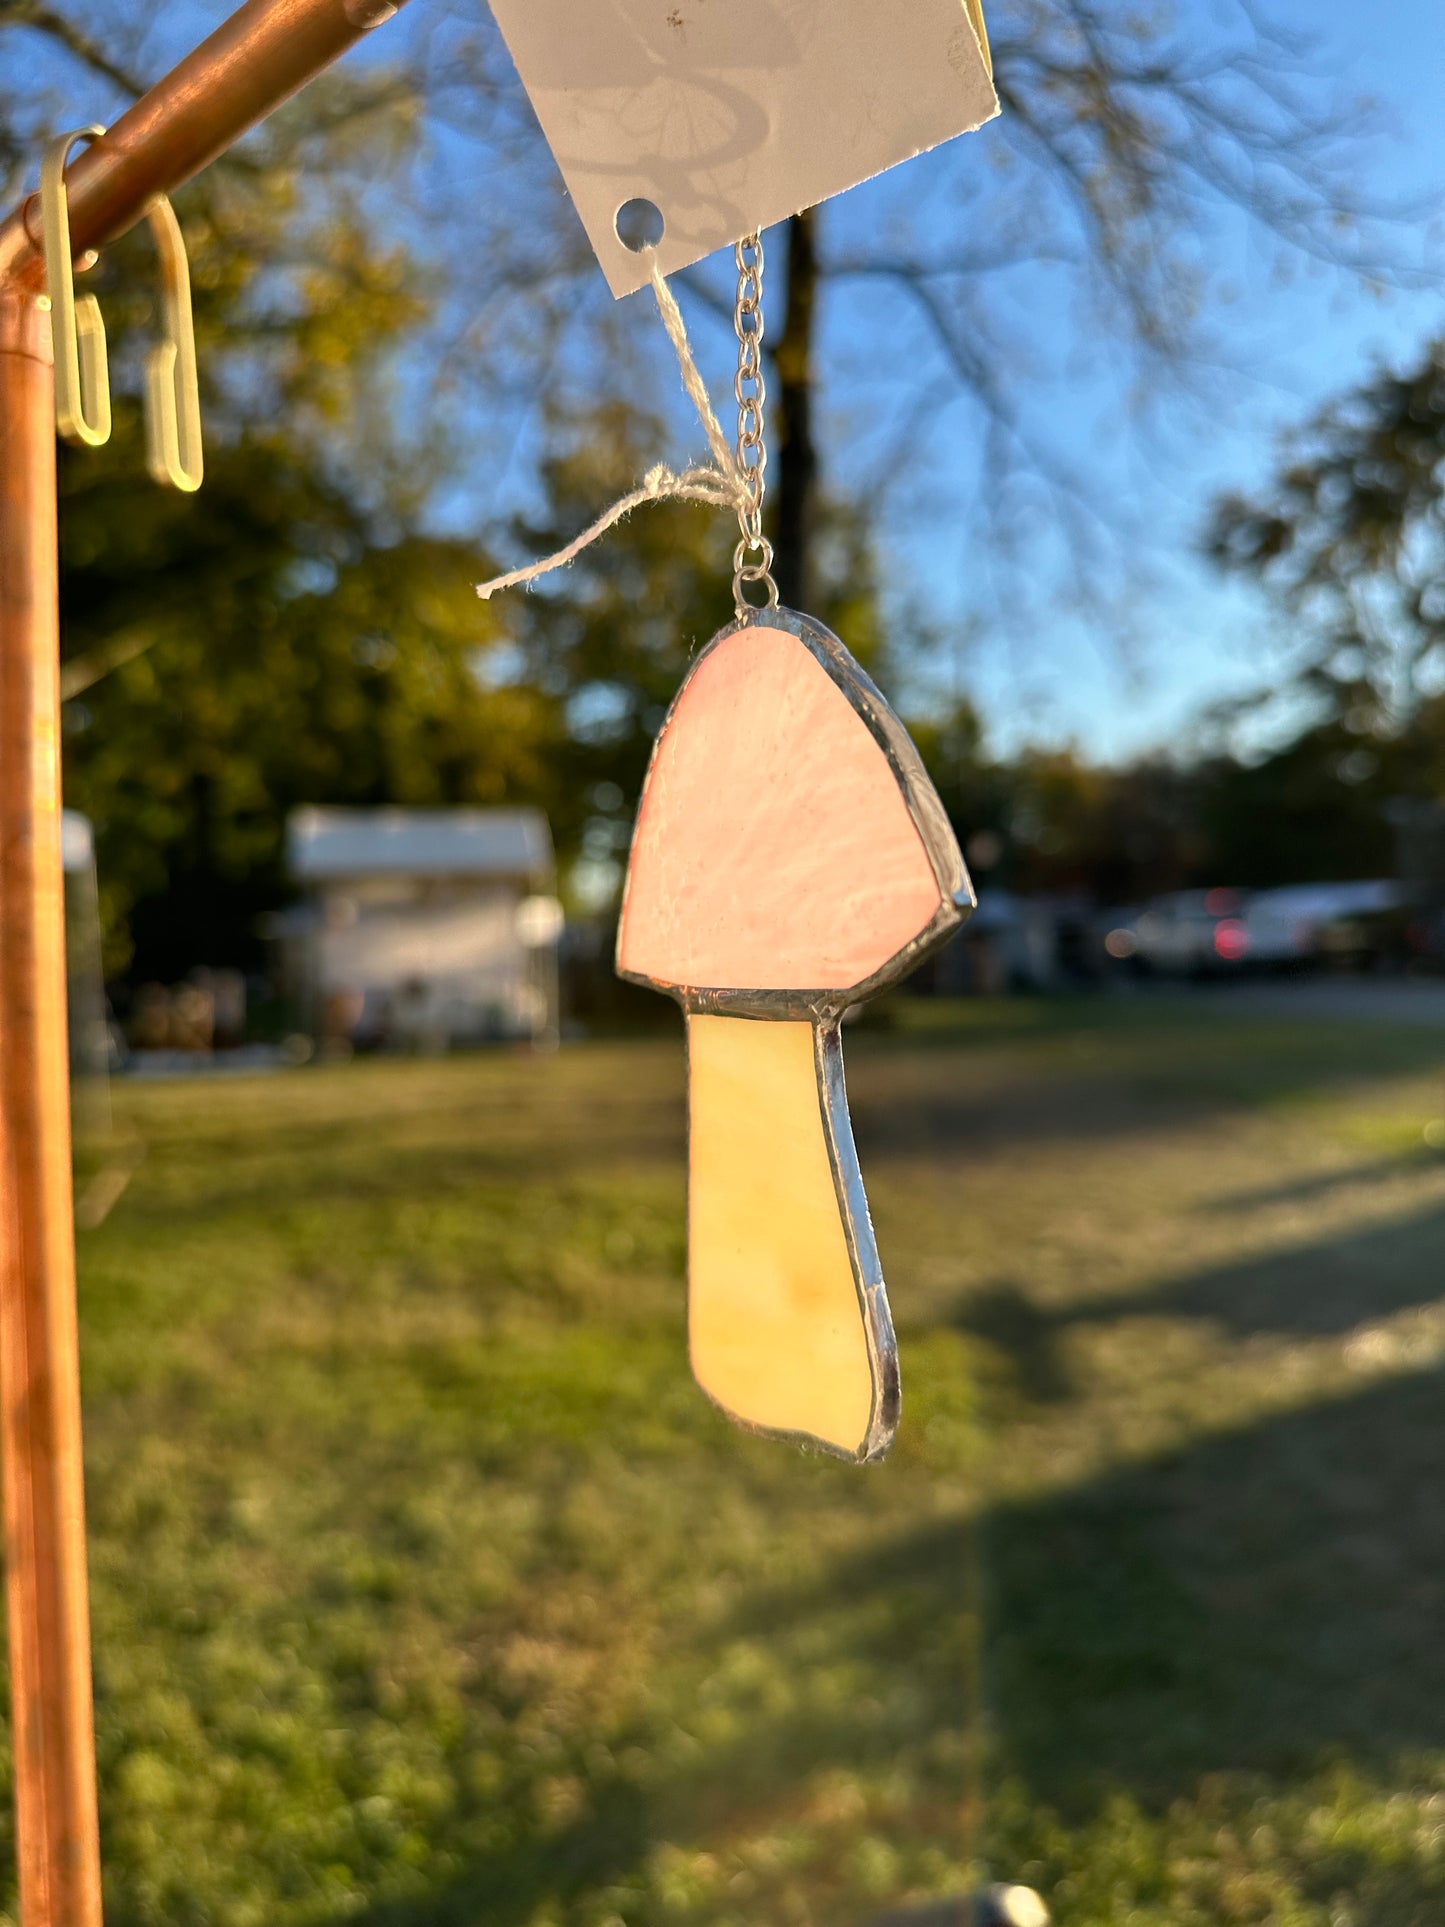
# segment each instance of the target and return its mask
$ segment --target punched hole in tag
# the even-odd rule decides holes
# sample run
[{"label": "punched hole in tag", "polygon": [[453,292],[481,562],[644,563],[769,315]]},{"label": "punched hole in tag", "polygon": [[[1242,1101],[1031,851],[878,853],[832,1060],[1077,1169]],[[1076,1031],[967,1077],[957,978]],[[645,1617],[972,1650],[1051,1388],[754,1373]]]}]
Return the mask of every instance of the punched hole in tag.
[{"label": "punched hole in tag", "polygon": [[614,218],[615,231],[623,246],[633,253],[641,253],[660,244],[664,231],[664,218],[660,209],[649,199],[639,197],[628,200],[619,207]]}]

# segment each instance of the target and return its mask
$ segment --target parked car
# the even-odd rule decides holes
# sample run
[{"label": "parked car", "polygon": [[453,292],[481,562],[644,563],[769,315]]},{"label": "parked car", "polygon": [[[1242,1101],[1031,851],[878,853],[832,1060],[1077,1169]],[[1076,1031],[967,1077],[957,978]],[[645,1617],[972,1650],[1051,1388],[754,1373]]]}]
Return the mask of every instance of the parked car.
[{"label": "parked car", "polygon": [[1287,886],[1259,892],[1251,899],[1244,918],[1248,960],[1258,968],[1279,969],[1319,962],[1345,961],[1384,941],[1392,919],[1399,921],[1402,944],[1405,920],[1405,891],[1397,881],[1379,880]]},{"label": "parked car", "polygon": [[1234,970],[1246,960],[1250,948],[1244,917],[1247,899],[1245,892],[1222,886],[1203,891],[1174,892],[1153,900],[1139,916],[1132,930],[1133,951],[1127,951],[1128,931],[1110,932],[1104,943],[1110,955],[1131,954],[1139,968],[1145,972],[1176,977],[1196,977]]}]

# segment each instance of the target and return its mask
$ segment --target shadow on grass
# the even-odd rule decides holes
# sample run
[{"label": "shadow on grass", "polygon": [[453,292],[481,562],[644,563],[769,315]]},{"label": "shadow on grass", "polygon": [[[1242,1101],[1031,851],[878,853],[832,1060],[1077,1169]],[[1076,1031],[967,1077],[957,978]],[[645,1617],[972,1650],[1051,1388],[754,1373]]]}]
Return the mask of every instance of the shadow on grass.
[{"label": "shadow on grass", "polygon": [[136,1186],[127,1202],[128,1221],[154,1220],[171,1228],[210,1225],[220,1213],[245,1215],[293,1210],[312,1218],[332,1208],[408,1203],[421,1195],[469,1198],[481,1184],[519,1188],[548,1182],[563,1190],[575,1189],[579,1182],[652,1163],[682,1165],[687,1114],[680,1099],[658,1102],[645,1129],[595,1133],[581,1143],[570,1140],[563,1125],[537,1131],[535,1143],[499,1147],[466,1141],[465,1120],[451,1140],[406,1147],[387,1142],[379,1148],[376,1117],[272,1133],[264,1162],[227,1161],[223,1150],[182,1192],[151,1196]]},{"label": "shadow on grass", "polygon": [[[938,1161],[1020,1142],[1094,1142],[1197,1125],[1204,1118],[1272,1106],[1429,1069],[1418,1031],[1342,1028],[1328,1033],[1306,1021],[1208,1025],[1135,1021],[1113,1025],[1091,1022],[1086,1011],[1066,1025],[989,1039],[985,1053],[974,1033],[941,1031],[886,1038],[868,1036],[847,1042],[848,1078],[856,1133],[864,1166],[921,1158]],[[1022,1054],[1006,1065],[993,1066],[989,1053],[1012,1047]],[[956,1078],[939,1078],[940,1063],[952,1058],[959,1066]]]},{"label": "shadow on grass", "polygon": [[1201,1209],[1212,1214],[1290,1204],[1304,1203],[1330,1196],[1344,1186],[1381,1182],[1445,1169],[1445,1158],[1430,1146],[1423,1144],[1405,1151],[1277,1185],[1227,1194],[1210,1200]]},{"label": "shadow on grass", "polygon": [[[1030,1799],[1083,1823],[1122,1789],[1157,1813],[1217,1773],[1247,1774],[1282,1791],[1336,1761],[1397,1778],[1401,1760],[1445,1747],[1445,1502],[1440,1497],[1439,1452],[1445,1377],[1435,1368],[1231,1434],[1034,1503],[998,1508],[984,1526],[991,1630],[988,1666],[997,1767],[1025,1783]],[[719,1631],[720,1642],[765,1628],[784,1641],[806,1627],[808,1651],[846,1655],[866,1681],[915,1658],[967,1604],[966,1522],[955,1518],[876,1545],[835,1567],[821,1587],[757,1596]],[[514,1927],[546,1901],[561,1905],[634,1872],[669,1817],[637,1790],[618,1789],[581,1824],[474,1864],[454,1887],[361,1915],[367,1927]],[[862,1764],[863,1729],[845,1716],[776,1732],[762,1719],[738,1749],[709,1756],[667,1794],[669,1812],[695,1815],[719,1799],[785,1806],[803,1771]],[[1338,1894],[1370,1881],[1375,1919],[1416,1919],[1439,1891],[1418,1868],[1379,1868],[1364,1849],[1343,1843],[1309,1872]],[[957,1722],[959,1692],[935,1699],[942,1672],[918,1682],[932,1722]],[[1380,1912],[1383,1879],[1397,1913]],[[874,1727],[874,1747],[900,1738]]]},{"label": "shadow on grass", "polygon": [[1362,1326],[1437,1302],[1442,1290],[1441,1252],[1445,1250],[1445,1205],[1436,1204],[1389,1223],[1189,1274],[1149,1290],[1074,1301],[1063,1307],[1041,1307],[1015,1282],[1003,1279],[965,1295],[950,1320],[955,1328],[983,1340],[1003,1359],[1016,1391],[1039,1403],[1059,1402],[1080,1392],[1061,1341],[1069,1330],[1113,1321],[1158,1319],[1199,1321],[1222,1328],[1237,1341],[1268,1333],[1305,1339],[1347,1335]]},{"label": "shadow on grass", "polygon": [[[981,1526],[988,1628],[986,1669],[996,1770],[1018,1780],[1031,1803],[1083,1824],[1125,1792],[1154,1814],[1195,1797],[1211,1775],[1240,1774],[1283,1793],[1336,1762],[1398,1786],[1407,1762],[1445,1748],[1445,1487],[1441,1475],[1445,1372],[1433,1361],[1323,1404],[1264,1419],[1038,1499],[995,1506]],[[352,1917],[367,1927],[518,1927],[548,1905],[563,1919],[582,1897],[638,1876],[651,1846],[679,1822],[696,1839],[699,1818],[786,1809],[806,1775],[870,1765],[958,1726],[968,1712],[969,1619],[977,1585],[978,1543],[969,1519],[950,1516],[904,1534],[882,1534],[805,1587],[758,1589],[701,1637],[720,1654],[740,1638],[778,1642],[802,1671],[843,1666],[855,1684],[851,1699],[775,1711],[760,1707],[740,1738],[706,1749],[667,1785],[597,1785],[585,1818],[544,1835],[535,1821],[438,1891]],[[1234,1331],[1337,1332],[1438,1295],[1445,1208],[1380,1229],[1176,1280],[1142,1303],[1087,1306],[1069,1316],[1137,1315],[1151,1308],[1226,1321]],[[1298,1876],[1339,1893],[1372,1882],[1371,1921],[1427,1919],[1439,1885],[1417,1864],[1387,1866],[1345,1841]],[[1031,1327],[1012,1340],[1050,1396],[1068,1396]],[[995,1339],[1016,1311],[993,1309]]]},{"label": "shadow on grass", "polygon": [[1002,1764],[1020,1773],[1037,1796],[1069,1812],[1093,1811],[1110,1790],[1124,1787],[1155,1808],[1192,1791],[1205,1774],[1244,1771],[1288,1782],[1339,1760],[1388,1773],[1401,1758],[1445,1747],[1445,1513],[1439,1471],[1445,1376],[1434,1366],[1334,1402],[1216,1438],[1043,1501],[1000,1509],[989,1522],[986,1545],[991,1597],[991,1677]]},{"label": "shadow on grass", "polygon": [[[1092,1141],[1197,1121],[1201,1111],[1229,1111],[1422,1068],[1420,1032],[1296,1019],[1200,1022],[1200,1008],[1186,999],[1136,1004],[1102,998],[1009,1004],[994,1012],[964,1007],[964,1021],[884,1034],[849,1033],[847,1050],[856,1129],[864,1164],[943,1158],[1011,1142]],[[643,1160],[679,1164],[686,1135],[680,1045],[651,1042],[635,1062],[605,1044],[530,1063],[503,1137],[494,1128],[501,1090],[494,1059],[451,1065],[437,1101],[424,1115],[396,1120],[387,1112],[388,1090],[415,1073],[405,1060],[371,1062],[356,1071],[308,1073],[277,1087],[284,1097],[259,1146],[247,1122],[230,1131],[208,1114],[186,1187],[152,1199],[142,1184],[126,1202],[127,1218],[205,1223],[219,1210],[239,1212],[411,1198],[420,1188],[465,1192],[478,1182],[575,1181]],[[1033,1052],[1035,1063],[1011,1061],[1005,1082],[965,1074],[1000,1051]],[[609,1110],[604,1095],[608,1074],[628,1079],[629,1095]],[[960,1076],[939,1086],[939,1058],[957,1060]],[[638,1105],[630,1086],[639,1074],[650,1101]],[[379,1147],[377,1118],[388,1125]]]},{"label": "shadow on grass", "polygon": [[[1445,1645],[1438,1636],[1445,1593],[1445,1503],[1439,1494],[1438,1442],[1445,1405],[1445,1376],[1434,1368],[1339,1401],[1230,1433],[1042,1500],[997,1507],[984,1524],[991,1713],[1002,1758],[1044,1800],[1081,1815],[1121,1787],[1160,1807],[1212,1772],[1242,1770],[1289,1778],[1347,1754],[1358,1765],[1445,1745]],[[755,1603],[758,1618],[826,1613],[831,1594],[858,1602],[908,1589],[916,1619],[957,1613],[961,1522],[953,1519],[875,1546],[835,1569],[815,1595]]]},{"label": "shadow on grass", "polygon": [[647,1812],[638,1791],[621,1785],[609,1791],[582,1820],[566,1828],[501,1848],[494,1856],[480,1856],[457,1879],[433,1892],[382,1903],[361,1913],[349,1912],[340,1918],[355,1927],[524,1927],[546,1904],[566,1906],[629,1874],[641,1864],[648,1844]]}]

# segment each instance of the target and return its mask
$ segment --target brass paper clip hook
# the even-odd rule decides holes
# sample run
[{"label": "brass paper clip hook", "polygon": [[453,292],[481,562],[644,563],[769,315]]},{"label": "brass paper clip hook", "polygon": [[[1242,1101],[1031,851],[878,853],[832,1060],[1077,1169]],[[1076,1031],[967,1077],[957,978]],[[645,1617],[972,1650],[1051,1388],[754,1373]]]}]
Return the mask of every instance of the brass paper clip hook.
[{"label": "brass paper clip hook", "polygon": [[164,339],[147,356],[147,401],[146,412],[148,469],[156,481],[188,493],[199,489],[203,476],[202,437],[188,261],[179,224],[167,197],[158,194],[148,205],[147,215],[161,260]]},{"label": "brass paper clip hook", "polygon": [[105,331],[98,303],[92,295],[75,296],[67,195],[63,172],[71,148],[77,140],[96,140],[106,131],[96,124],[58,137],[48,145],[41,164],[41,205],[43,244],[54,341],[57,430],[69,442],[95,447],[109,440],[112,422]]}]

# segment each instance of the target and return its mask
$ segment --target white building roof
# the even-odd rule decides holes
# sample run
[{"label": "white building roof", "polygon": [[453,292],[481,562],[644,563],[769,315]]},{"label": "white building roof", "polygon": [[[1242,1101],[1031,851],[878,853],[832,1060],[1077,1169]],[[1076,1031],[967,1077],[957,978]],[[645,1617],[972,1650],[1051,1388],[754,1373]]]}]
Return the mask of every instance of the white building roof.
[{"label": "white building roof", "polygon": [[536,809],[355,809],[312,806],[293,811],[287,825],[288,867],[296,880],[313,881],[383,875],[547,878],[553,870],[553,848],[546,816]]}]

